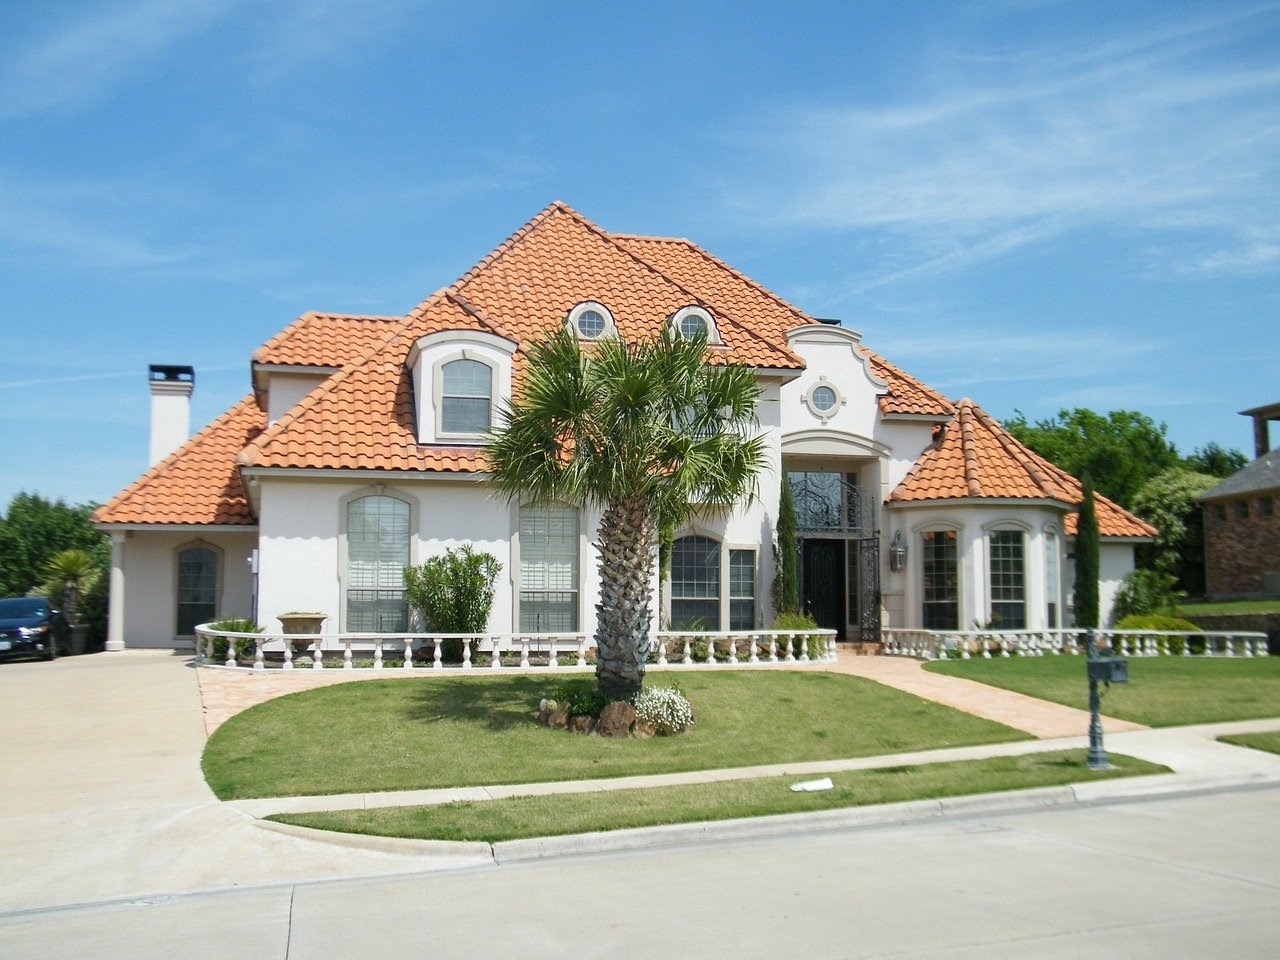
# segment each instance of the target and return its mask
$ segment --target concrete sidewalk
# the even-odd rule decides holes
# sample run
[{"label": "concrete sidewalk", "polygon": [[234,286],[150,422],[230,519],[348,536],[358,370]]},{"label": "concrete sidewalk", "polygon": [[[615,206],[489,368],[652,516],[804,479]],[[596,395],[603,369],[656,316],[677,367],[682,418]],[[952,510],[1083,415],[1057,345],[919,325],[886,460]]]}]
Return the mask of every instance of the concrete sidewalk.
[{"label": "concrete sidewalk", "polygon": [[[1084,787],[719,823],[491,845],[372,840],[270,828],[254,817],[268,807],[221,803],[209,791],[200,770],[209,701],[200,702],[205,678],[220,675],[242,702],[286,685],[349,682],[336,671],[315,671],[316,677],[267,677],[194,669],[186,656],[151,650],[0,665],[0,830],[0,859],[11,882],[0,886],[0,913],[71,904],[330,879],[383,876],[494,865],[516,859],[628,847],[679,844],[817,830],[1049,804],[1092,802],[1280,781],[1280,757],[1213,742],[1225,730],[1280,729],[1280,719],[1208,727],[1134,731],[1109,735],[1107,749],[1167,764],[1175,775],[1089,784]],[[687,774],[691,781],[774,774],[805,776],[831,770],[1084,746],[1084,728],[1077,736],[880,758]],[[488,797],[554,790],[614,789],[674,780],[650,777],[623,781],[473,788]],[[347,807],[425,801],[416,793],[324,799]],[[920,684],[909,662],[855,658],[898,673],[901,683]],[[879,668],[855,661],[850,670]],[[999,693],[975,684],[997,701]]]}]

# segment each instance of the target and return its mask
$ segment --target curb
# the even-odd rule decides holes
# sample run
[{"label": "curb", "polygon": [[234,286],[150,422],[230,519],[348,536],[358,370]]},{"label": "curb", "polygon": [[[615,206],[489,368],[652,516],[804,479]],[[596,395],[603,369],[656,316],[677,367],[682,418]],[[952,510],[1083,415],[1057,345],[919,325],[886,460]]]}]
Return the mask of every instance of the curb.
[{"label": "curb", "polygon": [[504,841],[495,843],[425,840],[338,833],[255,819],[255,826],[299,838],[345,847],[392,853],[459,858],[459,867],[487,861],[500,866],[525,862],[714,843],[771,839],[802,834],[903,825],[943,819],[1015,814],[1068,806],[1094,806],[1270,786],[1280,783],[1280,777],[1257,773],[1196,777],[1179,774],[1159,774],[1117,780],[800,813],[625,829],[621,830]]}]

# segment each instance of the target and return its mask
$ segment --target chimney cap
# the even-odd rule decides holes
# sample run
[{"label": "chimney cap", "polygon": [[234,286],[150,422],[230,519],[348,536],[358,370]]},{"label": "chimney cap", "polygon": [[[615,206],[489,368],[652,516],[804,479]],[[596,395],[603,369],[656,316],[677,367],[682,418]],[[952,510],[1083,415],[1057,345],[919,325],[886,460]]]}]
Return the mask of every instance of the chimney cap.
[{"label": "chimney cap", "polygon": [[194,368],[189,365],[174,365],[152,364],[149,368],[149,381],[154,382],[164,381],[194,384]]}]

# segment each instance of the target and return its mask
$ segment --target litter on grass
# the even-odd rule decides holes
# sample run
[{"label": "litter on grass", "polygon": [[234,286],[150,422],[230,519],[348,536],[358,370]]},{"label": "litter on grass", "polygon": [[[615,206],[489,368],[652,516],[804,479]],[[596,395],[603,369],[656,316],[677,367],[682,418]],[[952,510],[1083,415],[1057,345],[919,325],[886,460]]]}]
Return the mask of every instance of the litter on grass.
[{"label": "litter on grass", "polygon": [[794,792],[811,792],[828,790],[833,789],[833,781],[828,777],[822,779],[799,782],[791,785],[790,790]]}]

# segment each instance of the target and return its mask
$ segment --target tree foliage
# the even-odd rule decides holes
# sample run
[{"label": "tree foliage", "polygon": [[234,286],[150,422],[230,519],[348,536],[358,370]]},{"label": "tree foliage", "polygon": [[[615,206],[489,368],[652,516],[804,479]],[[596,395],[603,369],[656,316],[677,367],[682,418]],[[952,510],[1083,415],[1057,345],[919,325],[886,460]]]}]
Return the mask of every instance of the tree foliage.
[{"label": "tree foliage", "polygon": [[1139,489],[1151,476],[1182,463],[1176,448],[1167,438],[1167,426],[1137,411],[1113,411],[1104,415],[1088,409],[1061,409],[1056,416],[1031,424],[1020,411],[1003,425],[1019,441],[1057,466],[1077,477],[1089,474],[1093,479],[1095,491],[1124,507],[1130,508]]},{"label": "tree foliage", "polygon": [[755,407],[759,392],[754,373],[748,368],[706,364],[706,337],[682,338],[667,328],[656,341],[629,344],[613,338],[583,345],[565,328],[530,349],[523,391],[504,411],[504,424],[487,448],[489,481],[507,498],[524,502],[590,504],[603,507],[598,540],[601,597],[597,609],[597,683],[602,692],[619,698],[633,696],[642,686],[652,612],[652,581],[661,529],[676,530],[693,512],[721,510],[754,493],[756,476],[764,464],[765,448],[756,426]]},{"label": "tree foliage", "polygon": [[1202,594],[1204,587],[1204,531],[1202,510],[1194,498],[1219,483],[1218,478],[1205,473],[1195,473],[1180,466],[1158,474],[1147,481],[1134,497],[1133,511],[1157,528],[1157,537],[1150,553],[1150,567],[1156,571],[1172,577],[1184,592],[1194,595]]},{"label": "tree foliage", "polygon": [[1099,587],[1100,565],[1100,542],[1093,487],[1090,475],[1086,472],[1082,481],[1082,501],[1079,509],[1075,548],[1074,614],[1076,626],[1084,628],[1098,628],[1100,618]]},{"label": "tree foliage", "polygon": [[1245,454],[1237,449],[1225,449],[1215,442],[1211,442],[1201,448],[1196,448],[1186,461],[1186,465],[1190,470],[1221,479],[1231,476],[1248,465],[1249,461]]},{"label": "tree foliage", "polygon": [[1112,612],[1113,619],[1122,623],[1127,617],[1153,614],[1174,614],[1178,595],[1176,582],[1171,575],[1148,569],[1138,569],[1127,574],[1116,596]]},{"label": "tree foliage", "polygon": [[778,615],[799,613],[800,607],[798,588],[797,558],[798,554],[797,522],[790,482],[783,473],[774,551],[775,574],[772,589],[775,610]]}]

